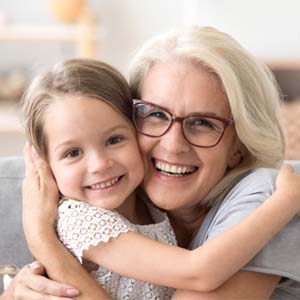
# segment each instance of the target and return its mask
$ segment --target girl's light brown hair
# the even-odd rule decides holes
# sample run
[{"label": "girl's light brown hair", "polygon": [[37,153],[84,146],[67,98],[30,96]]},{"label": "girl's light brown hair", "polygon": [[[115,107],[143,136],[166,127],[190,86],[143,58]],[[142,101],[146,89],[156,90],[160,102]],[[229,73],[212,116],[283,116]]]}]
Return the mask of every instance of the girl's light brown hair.
[{"label": "girl's light brown hair", "polygon": [[56,65],[52,68],[44,73],[37,76],[32,82],[24,94],[22,101],[22,106],[25,117],[25,129],[27,138],[30,144],[34,145],[37,150],[42,157],[46,158],[47,153],[46,144],[46,137],[43,132],[44,118],[45,113],[51,104],[57,101],[61,101],[65,95],[92,97],[104,101],[123,114],[126,118],[131,119],[131,95],[130,90],[126,81],[119,71],[107,64],[96,60],[86,59],[71,59]]}]

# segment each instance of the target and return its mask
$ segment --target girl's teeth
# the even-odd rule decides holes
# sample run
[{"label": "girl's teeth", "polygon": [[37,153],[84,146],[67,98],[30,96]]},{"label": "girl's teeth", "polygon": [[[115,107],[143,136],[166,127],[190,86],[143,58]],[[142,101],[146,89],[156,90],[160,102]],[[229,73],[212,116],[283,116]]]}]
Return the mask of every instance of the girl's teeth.
[{"label": "girl's teeth", "polygon": [[103,189],[111,186],[118,182],[120,177],[118,177],[110,181],[104,183],[96,184],[90,186],[92,190],[93,189]]}]

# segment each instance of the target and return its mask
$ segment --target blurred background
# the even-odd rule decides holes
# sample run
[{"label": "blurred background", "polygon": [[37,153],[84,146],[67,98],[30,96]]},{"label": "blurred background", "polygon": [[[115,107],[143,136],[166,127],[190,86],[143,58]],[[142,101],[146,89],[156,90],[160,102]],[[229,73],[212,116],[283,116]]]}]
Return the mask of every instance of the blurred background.
[{"label": "blurred background", "polygon": [[179,26],[194,24],[213,26],[230,34],[251,52],[271,67],[283,91],[285,103],[282,109],[286,128],[288,133],[288,149],[286,155],[286,159],[300,159],[300,29],[299,22],[300,0],[277,1],[267,0],[254,0],[250,1],[226,0],[114,0],[0,0],[0,156],[9,155],[22,155],[22,150],[25,140],[22,125],[22,117],[18,107],[19,100],[30,79],[40,70],[63,59],[75,57],[88,57],[100,59],[115,66],[126,76],[129,63],[135,52],[143,43],[153,36]]}]

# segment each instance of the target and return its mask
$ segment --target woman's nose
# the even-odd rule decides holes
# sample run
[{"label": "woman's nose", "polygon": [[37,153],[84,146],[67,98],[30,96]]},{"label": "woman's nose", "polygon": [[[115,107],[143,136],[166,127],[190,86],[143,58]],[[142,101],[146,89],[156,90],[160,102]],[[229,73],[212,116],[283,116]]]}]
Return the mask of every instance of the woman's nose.
[{"label": "woman's nose", "polygon": [[161,137],[160,138],[160,143],[163,148],[169,152],[176,153],[188,152],[190,149],[190,145],[186,140],[183,134],[182,129],[182,125],[178,122],[174,122],[167,132]]},{"label": "woman's nose", "polygon": [[91,155],[88,160],[88,171],[91,173],[101,173],[105,172],[110,168],[113,166],[113,161],[111,157],[104,154],[101,154],[97,153],[92,155]]}]

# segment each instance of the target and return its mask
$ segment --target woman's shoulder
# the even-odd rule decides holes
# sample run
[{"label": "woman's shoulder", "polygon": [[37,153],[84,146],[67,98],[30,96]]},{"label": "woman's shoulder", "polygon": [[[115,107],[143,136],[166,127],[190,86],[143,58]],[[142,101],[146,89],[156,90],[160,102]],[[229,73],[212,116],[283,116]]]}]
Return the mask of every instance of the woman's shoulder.
[{"label": "woman's shoulder", "polygon": [[275,182],[278,171],[277,169],[267,168],[258,168],[252,170],[241,176],[225,196],[222,194],[222,202],[228,204],[232,202],[236,205],[240,201],[244,201],[246,196],[248,200],[251,195],[253,200],[257,200],[261,202],[263,200],[274,192],[275,188]]}]

